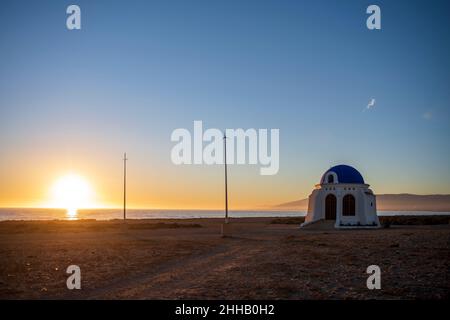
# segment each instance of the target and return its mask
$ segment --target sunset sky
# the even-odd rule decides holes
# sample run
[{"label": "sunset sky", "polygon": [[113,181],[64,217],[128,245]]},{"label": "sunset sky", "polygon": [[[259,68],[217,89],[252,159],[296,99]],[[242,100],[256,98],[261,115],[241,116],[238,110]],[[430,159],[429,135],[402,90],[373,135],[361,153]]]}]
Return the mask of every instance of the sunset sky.
[{"label": "sunset sky", "polygon": [[[169,154],[175,143],[170,141],[171,132],[179,127],[193,131],[193,120],[202,120],[205,128],[280,129],[280,169],[276,176],[260,176],[259,165],[234,165],[229,167],[229,200],[231,209],[258,208],[307,197],[324,172],[331,166],[343,163],[356,167],[376,193],[450,194],[450,89],[450,29],[448,23],[450,8],[448,1],[433,1],[432,7],[425,1],[377,1],[382,13],[382,30],[369,31],[366,27],[366,8],[373,2],[361,1],[55,1],[6,0],[0,3],[0,206],[49,206],[53,187],[62,176],[74,173],[87,181],[92,189],[92,206],[120,206],[122,202],[122,155],[128,153],[128,203],[133,208],[221,208],[223,204],[223,166],[173,165]],[[70,31],[66,28],[66,7],[78,3],[82,13],[82,29]],[[374,107],[367,109],[370,99],[375,99]]]}]

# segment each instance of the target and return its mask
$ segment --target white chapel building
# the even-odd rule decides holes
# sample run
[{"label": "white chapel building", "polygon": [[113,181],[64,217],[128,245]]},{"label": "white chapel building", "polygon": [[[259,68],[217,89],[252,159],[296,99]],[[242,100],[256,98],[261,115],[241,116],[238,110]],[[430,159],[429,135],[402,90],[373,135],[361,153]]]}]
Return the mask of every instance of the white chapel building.
[{"label": "white chapel building", "polygon": [[361,174],[353,167],[346,165],[338,165],[331,168],[323,174],[320,183],[316,185],[309,198],[307,215],[302,227],[306,226],[318,221],[327,220],[335,221],[334,228],[376,228],[380,227],[379,221],[376,208],[376,198],[369,185],[365,183]]}]

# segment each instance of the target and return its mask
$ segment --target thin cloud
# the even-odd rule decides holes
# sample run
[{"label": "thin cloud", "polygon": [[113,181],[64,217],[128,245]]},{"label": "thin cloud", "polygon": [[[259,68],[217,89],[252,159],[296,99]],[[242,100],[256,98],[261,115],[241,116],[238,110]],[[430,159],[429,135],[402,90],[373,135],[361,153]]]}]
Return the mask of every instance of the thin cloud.
[{"label": "thin cloud", "polygon": [[427,120],[431,120],[433,116],[434,115],[430,112],[425,112],[422,116],[423,119]]}]

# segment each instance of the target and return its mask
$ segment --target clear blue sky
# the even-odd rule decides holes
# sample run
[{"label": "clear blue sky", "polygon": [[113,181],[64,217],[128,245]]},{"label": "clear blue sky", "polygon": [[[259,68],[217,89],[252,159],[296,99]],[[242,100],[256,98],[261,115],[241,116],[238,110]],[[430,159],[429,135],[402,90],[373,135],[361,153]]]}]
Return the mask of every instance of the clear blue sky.
[{"label": "clear blue sky", "polygon": [[[175,128],[184,127],[191,129],[193,120],[203,120],[205,126],[221,128],[280,128],[280,174],[263,180],[267,188],[284,185],[286,200],[304,197],[328,167],[341,163],[351,164],[360,170],[376,192],[450,193],[449,147],[450,121],[450,3],[446,1],[100,1],[7,1],[0,3],[0,145],[1,149],[0,174],[6,179],[14,179],[10,171],[26,165],[27,150],[34,147],[51,154],[60,151],[75,159],[89,156],[98,161],[114,158],[125,150],[138,162],[146,179],[158,179],[151,169],[170,168],[170,134]],[[82,31],[67,31],[65,7],[77,3],[82,9]],[[382,14],[382,31],[369,31],[366,27],[366,7],[371,4],[379,4]],[[242,183],[258,174],[258,168],[248,168],[235,171]],[[199,170],[192,168],[173,168],[182,180],[190,180]],[[376,99],[375,108],[363,111],[371,98]]]}]

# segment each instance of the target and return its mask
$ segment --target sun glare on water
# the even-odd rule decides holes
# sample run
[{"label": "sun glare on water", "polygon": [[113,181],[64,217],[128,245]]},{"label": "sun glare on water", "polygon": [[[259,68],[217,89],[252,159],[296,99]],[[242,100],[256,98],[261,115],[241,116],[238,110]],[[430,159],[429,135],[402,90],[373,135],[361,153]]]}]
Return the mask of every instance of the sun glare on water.
[{"label": "sun glare on water", "polygon": [[93,190],[87,180],[80,176],[75,174],[68,174],[58,179],[53,185],[51,189],[52,203],[52,207],[59,208],[63,208],[67,210],[67,217],[70,219],[76,219],[78,214],[77,210],[79,209],[92,207]]}]

